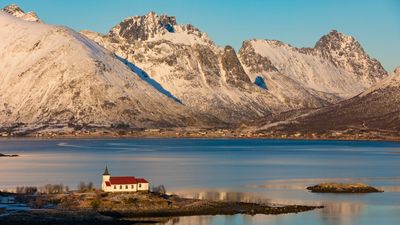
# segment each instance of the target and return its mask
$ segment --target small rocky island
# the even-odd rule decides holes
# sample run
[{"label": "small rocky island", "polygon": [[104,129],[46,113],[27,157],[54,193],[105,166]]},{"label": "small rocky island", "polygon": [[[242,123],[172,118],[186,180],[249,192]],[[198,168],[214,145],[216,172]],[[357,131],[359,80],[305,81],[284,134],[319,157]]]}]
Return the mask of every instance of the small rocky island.
[{"label": "small rocky island", "polygon": [[8,155],[10,154],[6,154],[0,153],[0,157],[18,157],[19,155],[14,154]]},{"label": "small rocky island", "polygon": [[322,208],[322,206],[284,205],[279,206],[273,205],[252,203],[203,200],[183,198],[176,195],[171,195],[147,192],[119,193],[107,193],[96,190],[92,191],[78,192],[77,191],[58,194],[44,194],[40,193],[30,194],[20,194],[4,193],[0,196],[11,195],[20,203],[24,203],[28,206],[28,210],[4,214],[4,209],[0,216],[0,224],[19,225],[68,224],[77,224],[81,225],[98,224],[116,225],[125,224],[150,224],[166,222],[172,218],[182,216],[208,215],[259,214],[267,214],[272,215],[292,213],[297,213]]},{"label": "small rocky island", "polygon": [[348,183],[324,183],[313,186],[308,187],[306,188],[312,192],[319,193],[370,193],[383,192],[383,191],[369,185],[361,183],[350,184]]}]

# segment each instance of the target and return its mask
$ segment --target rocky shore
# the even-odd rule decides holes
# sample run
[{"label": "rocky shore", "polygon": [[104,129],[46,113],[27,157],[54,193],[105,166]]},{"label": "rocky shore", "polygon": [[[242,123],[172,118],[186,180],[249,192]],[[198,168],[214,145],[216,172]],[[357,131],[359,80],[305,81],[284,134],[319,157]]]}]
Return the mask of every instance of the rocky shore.
[{"label": "rocky shore", "polygon": [[165,222],[172,218],[182,216],[209,215],[222,215],[245,214],[251,215],[260,214],[276,215],[278,214],[297,213],[322,208],[322,206],[313,206],[289,205],[281,206],[241,202],[214,201],[183,198],[175,195],[162,195],[151,193],[122,193],[115,194],[96,191],[92,192],[82,193],[73,192],[65,194],[41,194],[26,196],[20,196],[16,199],[21,199],[32,208],[27,211],[23,211],[0,215],[0,224],[19,225],[23,225],[27,224],[31,225],[62,224],[70,225],[102,224],[113,225],[138,224],[143,223],[150,224],[154,223]]},{"label": "rocky shore", "polygon": [[14,154],[6,154],[0,153],[0,157],[17,157],[20,155]]},{"label": "rocky shore", "polygon": [[369,185],[360,183],[354,184],[333,183],[322,183],[324,184],[320,184],[313,186],[308,187],[306,188],[312,192],[319,193],[370,193],[383,192],[383,191]]},{"label": "rocky shore", "polygon": [[245,129],[188,129],[176,128],[178,129],[154,129],[132,130],[118,130],[96,129],[92,129],[81,131],[53,131],[32,132],[28,131],[18,132],[7,132],[2,135],[0,130],[0,138],[22,138],[59,139],[80,139],[89,138],[93,139],[100,138],[231,138],[238,139],[242,138],[247,139],[276,139],[299,140],[355,140],[378,141],[387,141],[400,142],[400,132],[378,131],[361,131],[355,130],[339,131],[335,131],[324,133],[306,133],[286,131],[268,131],[256,132]]}]

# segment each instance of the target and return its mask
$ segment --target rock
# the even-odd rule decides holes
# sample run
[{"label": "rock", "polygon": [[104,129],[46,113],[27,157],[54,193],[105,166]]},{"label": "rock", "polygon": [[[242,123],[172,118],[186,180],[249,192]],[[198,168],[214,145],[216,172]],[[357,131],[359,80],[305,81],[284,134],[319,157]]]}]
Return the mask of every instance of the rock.
[{"label": "rock", "polygon": [[315,48],[321,52],[323,57],[331,61],[337,66],[346,70],[356,75],[361,80],[366,83],[373,84],[380,80],[384,78],[388,75],[382,65],[375,59],[371,59],[368,55],[364,50],[360,44],[354,37],[345,35],[333,29],[329,34],[325,35],[316,43]]},{"label": "rock", "polygon": [[384,192],[373,187],[361,183],[353,184],[333,183],[324,183],[313,186],[308,187],[306,188],[312,192],[319,193],[365,193]]},{"label": "rock", "polygon": [[25,13],[19,6],[15,4],[11,4],[3,8],[2,11],[3,11],[16,17],[28,21],[37,22],[41,22],[41,21],[35,12],[31,12]]},{"label": "rock", "polygon": [[15,154],[11,154],[11,155],[0,153],[0,157],[17,157],[20,155]]},{"label": "rock", "polygon": [[398,67],[394,70],[394,74],[398,75],[399,77],[400,75],[400,67]]}]

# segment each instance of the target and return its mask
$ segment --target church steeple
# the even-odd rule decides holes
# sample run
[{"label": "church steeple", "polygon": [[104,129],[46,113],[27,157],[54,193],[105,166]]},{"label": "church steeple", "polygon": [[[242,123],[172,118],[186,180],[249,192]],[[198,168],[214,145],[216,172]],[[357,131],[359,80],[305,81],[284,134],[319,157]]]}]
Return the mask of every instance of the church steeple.
[{"label": "church steeple", "polygon": [[108,171],[108,168],[106,164],[105,172],[104,170],[103,176],[108,175],[110,175]]}]

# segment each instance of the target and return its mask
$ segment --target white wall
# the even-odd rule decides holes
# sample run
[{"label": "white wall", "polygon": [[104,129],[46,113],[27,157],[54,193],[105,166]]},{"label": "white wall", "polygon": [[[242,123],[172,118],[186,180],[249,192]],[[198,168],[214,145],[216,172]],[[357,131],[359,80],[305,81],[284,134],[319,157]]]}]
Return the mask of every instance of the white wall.
[{"label": "white wall", "polygon": [[147,183],[139,183],[138,186],[138,191],[149,191],[149,184]]},{"label": "white wall", "polygon": [[111,185],[111,186],[106,188],[105,191],[108,192],[136,192],[137,190],[137,185],[135,184],[128,184],[124,185]]},{"label": "white wall", "polygon": [[110,177],[110,175],[103,175],[102,178],[102,191],[106,191],[107,189],[107,187],[105,183],[107,181],[109,181]]}]

